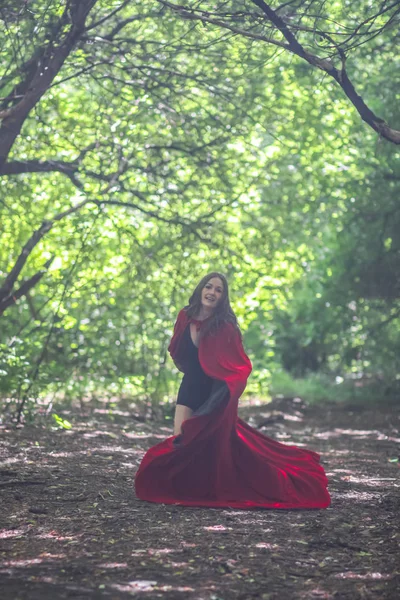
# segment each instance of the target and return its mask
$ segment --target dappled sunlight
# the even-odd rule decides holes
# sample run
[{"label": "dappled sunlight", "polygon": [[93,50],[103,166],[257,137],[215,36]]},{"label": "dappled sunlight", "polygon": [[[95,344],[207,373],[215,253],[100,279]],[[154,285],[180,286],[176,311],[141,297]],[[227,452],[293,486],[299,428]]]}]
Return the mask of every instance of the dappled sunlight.
[{"label": "dappled sunlight", "polygon": [[314,588],[312,589],[304,592],[298,597],[304,600],[333,600],[333,599],[336,595],[329,592],[320,588]]},{"label": "dappled sunlight", "polygon": [[91,454],[95,451],[92,449],[87,449],[83,450],[66,451],[56,452],[50,452],[49,455],[52,458],[67,458],[72,457],[78,455],[86,455],[86,456]]},{"label": "dappled sunlight", "polygon": [[138,580],[127,583],[121,584],[114,583],[108,585],[110,588],[122,592],[134,593],[143,592],[149,592],[153,591],[155,586],[157,585],[157,581],[141,580]]},{"label": "dappled sunlight", "polygon": [[[381,572],[390,570],[388,558],[383,562],[379,559],[382,539],[392,544],[387,509],[384,514],[365,513],[373,507],[390,506],[390,495],[398,491],[398,466],[387,459],[396,456],[394,445],[387,436],[383,442],[382,429],[368,430],[368,420],[355,428],[335,428],[333,422],[324,428],[299,424],[297,415],[273,430],[273,437],[285,443],[314,449],[311,441],[316,440],[317,450],[330,465],[329,476],[333,501],[332,508],[312,513],[240,510],[231,508],[216,510],[195,509],[163,505],[135,504],[131,483],[139,460],[149,443],[172,435],[169,427],[155,423],[129,425],[126,430],[99,422],[66,438],[63,432],[49,434],[47,443],[30,437],[19,446],[19,440],[9,449],[15,453],[4,473],[7,492],[12,503],[14,494],[19,494],[22,502],[14,507],[8,518],[17,529],[0,529],[0,539],[5,546],[19,548],[19,554],[10,551],[9,560],[0,565],[2,577],[39,581],[43,588],[62,585],[67,589],[72,577],[76,583],[71,586],[78,594],[82,581],[87,585],[87,573],[96,574],[86,591],[118,597],[167,598],[228,597],[239,581],[246,593],[259,586],[261,571],[274,581],[276,569],[285,573],[285,581],[291,582],[294,577],[301,577],[308,587],[298,594],[305,600],[334,597],[318,586],[326,586],[325,575],[339,586],[369,585],[383,586],[390,577]],[[292,592],[282,584],[282,597]],[[361,508],[364,518],[357,519]]]},{"label": "dappled sunlight", "polygon": [[378,493],[367,492],[355,491],[347,491],[343,493],[339,492],[335,492],[334,495],[335,498],[342,498],[346,500],[351,500],[354,502],[369,502],[374,501],[379,499],[383,496]]},{"label": "dappled sunlight", "polygon": [[56,585],[57,583],[57,579],[54,575],[54,577],[50,576],[40,576],[35,575],[35,580],[34,578],[35,583],[44,583],[52,585]]},{"label": "dappled sunlight", "polygon": [[362,574],[355,572],[346,572],[338,573],[334,576],[339,579],[361,579],[370,580],[385,579],[385,580],[393,578],[394,574],[384,574],[377,572],[366,573]]},{"label": "dappled sunlight", "polygon": [[[16,447],[20,458],[14,472],[11,465],[6,473],[9,478],[46,478],[50,487],[32,486],[22,488],[22,495],[31,498],[29,506],[42,508],[46,504],[43,499],[56,502],[44,517],[28,515],[33,524],[27,525],[26,504],[21,505],[22,512],[12,522],[19,526],[13,530],[0,529],[0,537],[5,544],[21,545],[19,553],[0,566],[3,577],[35,580],[36,584],[68,587],[67,581],[75,578],[70,591],[79,594],[81,584],[87,585],[87,573],[96,573],[86,592],[113,597],[170,598],[228,597],[239,581],[245,594],[266,585],[264,578],[259,585],[261,571],[274,581],[276,569],[281,569],[289,583],[296,577],[307,583],[307,589],[299,590],[299,599],[334,598],[321,588],[326,585],[325,576],[337,586],[373,585],[382,586],[391,578],[381,572],[389,569],[386,562],[373,562],[380,540],[387,539],[387,512],[381,517],[363,512],[362,525],[354,517],[359,511],[380,505],[383,499],[397,488],[397,465],[388,464],[386,448],[380,457],[376,449],[382,441],[371,442],[378,434],[363,436],[367,426],[357,428],[351,437],[336,430],[315,429],[331,469],[328,473],[340,492],[333,491],[333,509],[316,513],[236,510],[228,508],[216,511],[186,509],[161,505],[133,505],[125,493],[132,494],[131,483],[137,461],[149,439],[165,438],[158,426],[156,436],[144,427],[109,433],[99,424],[92,430],[84,430],[79,435],[83,445],[59,435],[62,444],[37,445],[31,441],[23,448]],[[282,441],[308,447],[305,440],[314,438],[314,429],[304,434],[283,429],[273,434]],[[85,487],[82,502],[67,502],[77,494],[79,484],[75,479],[78,475],[93,483],[93,488]],[[113,473],[116,463],[127,474],[115,484]],[[366,559],[352,547],[360,542],[371,558]],[[290,598],[291,590],[284,582],[279,593]],[[118,489],[124,493],[119,504]],[[79,530],[82,517],[86,524]],[[11,487],[9,491],[11,499],[15,489]],[[76,462],[75,471],[69,469]],[[367,564],[371,572],[364,572]],[[67,469],[72,478],[66,478]],[[379,468],[374,461],[381,461]]]},{"label": "dappled sunlight", "polygon": [[100,437],[104,437],[117,438],[119,437],[115,434],[110,432],[99,430],[83,433],[82,437],[86,439],[90,439]]},{"label": "dappled sunlight", "polygon": [[228,530],[232,530],[232,528],[226,528],[225,526],[221,525],[214,525],[212,526],[204,526],[203,529],[207,530],[205,531],[218,532],[227,532]]},{"label": "dappled sunlight", "polygon": [[177,548],[165,548],[157,549],[149,548],[147,551],[149,555],[154,556],[160,556],[170,554],[172,553],[183,552],[183,549]]},{"label": "dappled sunlight", "polygon": [[270,400],[269,399],[265,400],[258,397],[253,397],[245,396],[240,399],[240,408],[249,407],[261,407],[259,406],[267,407],[270,402]]},{"label": "dappled sunlight", "polygon": [[58,554],[43,553],[39,557],[35,558],[25,559],[17,559],[7,560],[0,562],[0,568],[21,568],[28,567],[40,564],[46,562],[50,562],[60,560],[66,558],[66,554]]},{"label": "dappled sunlight", "polygon": [[321,439],[328,440],[332,438],[336,438],[341,436],[340,435],[336,430],[331,431],[327,430],[329,431],[315,432],[313,433],[313,437]]},{"label": "dappled sunlight", "polygon": [[283,426],[283,421],[287,421],[299,423],[304,421],[304,415],[298,411],[296,411],[293,413],[289,413],[281,411],[275,412],[270,413],[259,413],[259,414],[250,416],[248,420],[251,424],[258,428],[264,429],[264,430],[271,426],[276,425],[279,427]]},{"label": "dappled sunlight", "polygon": [[348,469],[334,469],[330,472],[333,473],[345,473],[351,475],[355,472]]},{"label": "dappled sunlight", "polygon": [[255,544],[255,547],[261,549],[274,550],[274,551],[278,549],[280,547],[276,544],[273,544],[264,542],[260,542]]},{"label": "dappled sunlight", "polygon": [[[384,438],[385,440],[394,442],[398,444],[400,444],[400,438],[396,438],[389,436],[385,436]],[[378,438],[379,440],[382,438]]]},{"label": "dappled sunlight", "polygon": [[[164,440],[166,436],[161,434],[149,433],[135,432],[137,433],[131,432],[125,432],[124,431],[123,436],[129,439],[145,439],[149,438],[154,439],[159,439]],[[172,431],[168,437],[173,436]]]},{"label": "dappled sunlight", "polygon": [[77,543],[82,536],[82,534],[80,534],[73,536],[66,536],[59,534],[57,531],[53,530],[45,533],[37,533],[34,537],[38,539],[47,539],[54,540],[60,542],[62,541]]},{"label": "dappled sunlight", "polygon": [[[399,574],[400,312],[400,127],[397,79],[400,1],[281,0],[276,2],[81,0],[0,0],[3,33],[0,72],[0,317],[0,538],[0,600],[395,600]],[[183,417],[183,435],[173,435]]]},{"label": "dappled sunlight", "polygon": [[380,431],[374,430],[367,430],[347,429],[335,428],[335,432],[336,432],[341,435],[361,436],[370,435],[384,435],[379,432]]},{"label": "dappled sunlight", "polygon": [[161,592],[184,592],[186,593],[195,591],[195,588],[188,586],[157,585],[157,581],[137,580],[128,583],[120,584],[113,583],[106,586],[108,588],[116,590],[120,592],[126,592],[133,595],[133,594],[156,591]]},{"label": "dappled sunlight", "polygon": [[304,417],[299,415],[292,415],[285,413],[283,415],[284,419],[289,421],[296,422],[300,422],[304,421]]},{"label": "dappled sunlight", "polygon": [[0,539],[5,539],[20,538],[26,534],[27,533],[27,529],[25,528],[18,529],[10,530],[4,529],[0,530]]},{"label": "dappled sunlight", "polygon": [[95,453],[104,454],[119,454],[136,455],[140,455],[144,452],[139,449],[129,448],[125,448],[121,446],[101,446],[103,447],[98,447],[82,450],[65,451],[59,452],[49,453],[49,456],[56,458],[65,458],[72,457],[75,455],[84,455],[89,456],[97,454]]},{"label": "dappled sunlight", "polygon": [[25,461],[25,457],[21,456],[23,457],[11,457],[1,461],[0,465],[1,467],[5,467],[5,466],[19,463]]},{"label": "dappled sunlight", "polygon": [[131,551],[131,556],[144,556],[148,554],[148,549],[146,548],[144,549],[136,549]]},{"label": "dappled sunlight", "polygon": [[377,430],[365,429],[350,429],[334,428],[333,430],[329,430],[320,432],[313,433],[313,436],[320,439],[327,439],[336,438],[344,436],[350,436],[361,439],[367,437],[374,436],[376,440],[380,441],[387,440],[399,442],[400,438],[391,438],[386,434],[382,432]]},{"label": "dappled sunlight", "polygon": [[121,446],[100,446],[102,447],[95,448],[91,451],[94,453],[98,452],[101,453],[107,453],[112,454],[116,453],[127,454],[140,454],[142,450],[131,448],[125,448]]},{"label": "dappled sunlight", "polygon": [[277,432],[274,436],[280,439],[291,439],[292,437],[292,435],[286,432]]},{"label": "dappled sunlight", "polygon": [[400,487],[393,482],[400,481],[396,478],[390,478],[368,477],[361,477],[352,475],[347,477],[343,477],[341,478],[352,483],[357,483],[362,484],[368,487]]},{"label": "dappled sunlight", "polygon": [[113,415],[128,417],[132,418],[132,414],[128,411],[123,411],[118,409],[112,408],[106,408],[102,409],[100,408],[96,408],[92,410],[94,414],[98,414],[110,416]]},{"label": "dappled sunlight", "polygon": [[102,563],[98,565],[100,568],[109,569],[123,569],[128,568],[128,564],[126,563]]},{"label": "dappled sunlight", "polygon": [[236,509],[238,510],[224,510],[223,509],[222,514],[234,517],[247,517],[249,516],[249,512],[244,510]]}]

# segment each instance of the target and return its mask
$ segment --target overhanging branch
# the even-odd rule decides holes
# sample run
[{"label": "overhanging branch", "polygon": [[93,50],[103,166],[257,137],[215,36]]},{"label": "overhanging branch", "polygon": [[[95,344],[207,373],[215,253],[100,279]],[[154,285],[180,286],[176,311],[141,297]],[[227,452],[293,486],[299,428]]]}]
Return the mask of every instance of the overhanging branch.
[{"label": "overhanging branch", "polygon": [[[227,20],[227,16],[218,18],[214,12],[211,17],[209,12],[199,9],[194,9],[181,5],[175,4],[167,0],[158,0],[160,4],[169,8],[186,20],[195,20],[225,29],[241,36],[280,47],[298,56],[313,66],[325,72],[338,83],[363,120],[383,138],[394,144],[400,144],[400,131],[391,127],[371,110],[364,100],[356,91],[354,85],[350,79],[345,68],[345,51],[337,44],[333,44],[341,58],[341,68],[339,69],[328,59],[321,57],[306,50],[291,31],[291,26],[268,4],[262,0],[251,0],[260,9],[267,19],[283,37],[285,41],[277,39],[272,34],[269,36],[247,30],[242,27],[238,27]],[[317,28],[314,33],[318,34]],[[398,4],[394,2],[393,7]]]},{"label": "overhanging branch", "polygon": [[83,189],[83,183],[76,177],[80,166],[78,162],[55,161],[49,160],[44,161],[32,159],[34,160],[20,161],[12,161],[4,164],[0,171],[0,176],[10,176],[28,173],[43,173],[58,172],[66,175],[77,188],[81,190]]},{"label": "overhanging branch", "polygon": [[339,71],[329,60],[323,59],[305,50],[296,38],[284,20],[267,4],[262,0],[252,0],[253,3],[260,8],[267,17],[281,33],[288,43],[288,50],[294,54],[305,60],[310,64],[324,71],[338,83],[354,106],[364,121],[385,139],[395,144],[400,144],[400,131],[393,129],[382,119],[377,116],[367,105],[361,96],[357,93],[353,84],[349,78],[345,68],[345,63],[343,54],[341,52],[342,63],[342,67]]}]

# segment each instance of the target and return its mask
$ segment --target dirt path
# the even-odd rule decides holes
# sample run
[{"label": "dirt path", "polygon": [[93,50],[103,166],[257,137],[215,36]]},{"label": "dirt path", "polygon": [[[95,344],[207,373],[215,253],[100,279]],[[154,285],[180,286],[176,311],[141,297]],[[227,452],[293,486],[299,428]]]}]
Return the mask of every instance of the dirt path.
[{"label": "dirt path", "polygon": [[[397,598],[400,585],[399,472],[400,411],[341,411],[326,408],[302,412],[282,405],[262,432],[283,442],[303,444],[321,453],[331,483],[332,507],[324,511],[252,511],[188,508],[142,503],[133,496],[133,476],[144,450],[169,434],[169,428],[162,424],[142,424],[123,414],[95,415],[74,425],[73,430],[52,432],[36,428],[1,430],[0,494],[1,498],[0,537],[2,556],[0,563],[0,587],[2,600],[51,600],[69,598],[106,598],[235,600],[240,599],[287,600],[327,598],[356,600]],[[268,407],[247,406],[241,408],[241,416],[254,425],[268,416]]]}]

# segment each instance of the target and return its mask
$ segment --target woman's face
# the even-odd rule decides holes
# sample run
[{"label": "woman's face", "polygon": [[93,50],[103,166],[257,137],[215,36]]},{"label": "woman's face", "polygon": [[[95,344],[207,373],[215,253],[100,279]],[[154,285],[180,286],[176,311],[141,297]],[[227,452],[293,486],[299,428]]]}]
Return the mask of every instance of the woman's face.
[{"label": "woman's face", "polygon": [[202,290],[201,298],[202,306],[208,309],[215,309],[221,298],[223,294],[223,284],[222,280],[218,277],[212,277],[205,285]]}]

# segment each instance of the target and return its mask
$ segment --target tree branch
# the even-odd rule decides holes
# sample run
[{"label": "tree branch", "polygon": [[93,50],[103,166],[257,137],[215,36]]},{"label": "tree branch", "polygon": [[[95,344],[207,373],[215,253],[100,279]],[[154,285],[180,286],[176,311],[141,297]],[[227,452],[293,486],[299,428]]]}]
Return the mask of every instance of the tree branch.
[{"label": "tree branch", "polygon": [[[12,291],[17,280],[28,258],[32,251],[46,233],[50,231],[55,223],[78,211],[88,203],[96,201],[89,197],[66,210],[57,214],[50,219],[44,220],[39,228],[35,230],[24,246],[13,267],[7,276],[3,284],[0,288],[0,304],[7,296],[12,295]],[[106,188],[102,193],[105,194],[114,186],[116,181],[124,168],[123,164],[120,169],[112,178]]]},{"label": "tree branch", "polygon": [[244,36],[253,39],[266,42],[285,49],[289,49],[288,45],[281,41],[273,38],[270,38],[262,34],[254,33],[245,30],[232,25],[229,23],[218,18],[211,18],[205,10],[200,14],[182,6],[174,4],[166,0],[157,0],[162,4],[170,8],[181,15],[181,17],[187,20],[198,20],[205,23],[209,23],[213,25],[216,25],[229,30],[236,34]]},{"label": "tree branch", "polygon": [[17,86],[11,96],[21,96],[22,90],[22,97],[16,104],[0,112],[0,119],[2,123],[0,129],[0,168],[2,168],[16,139],[20,132],[24,122],[30,112],[43,96],[62,67],[65,61],[84,32],[86,19],[97,0],[70,0],[67,5],[58,23],[58,29],[62,31],[61,24],[70,23],[70,28],[56,46],[55,40],[51,39],[46,48],[41,50],[30,63],[29,71],[23,82]]},{"label": "tree branch", "polygon": [[[116,200],[101,200],[88,197],[77,204],[62,212],[57,214],[50,219],[44,220],[39,228],[35,230],[24,246],[11,270],[0,288],[0,316],[7,307],[14,303],[17,298],[24,294],[39,281],[43,274],[39,272],[29,280],[22,285],[16,293],[13,293],[13,289],[18,278],[30,254],[45,234],[51,230],[55,223],[78,211],[86,205],[92,203],[98,206],[105,205],[113,205],[136,209],[146,215],[167,223],[180,225],[182,227],[186,227],[192,230],[199,223],[187,221],[177,216],[171,218],[163,217],[157,212],[142,207],[130,202],[124,202]],[[109,192],[115,184],[120,176],[126,169],[126,164],[121,157],[120,167],[117,172],[108,177],[109,182],[105,190],[101,191],[103,195]],[[137,192],[131,192],[138,196],[143,200],[142,196]]]},{"label": "tree branch", "polygon": [[177,216],[171,217],[172,218],[162,217],[159,213],[144,208],[134,203],[115,200],[91,200],[98,206],[108,205],[121,206],[127,208],[132,208],[137,210],[142,213],[155,219],[169,224],[177,224],[177,225],[190,227],[193,223],[184,220]]},{"label": "tree branch", "polygon": [[[28,173],[43,173],[58,172],[68,176],[74,185],[81,190],[83,189],[83,184],[77,177],[84,159],[88,152],[99,147],[99,142],[94,142],[79,152],[79,154],[73,161],[51,160],[41,160],[33,159],[22,161],[14,161],[6,162],[0,169],[0,176],[10,176]],[[114,175],[103,176],[94,172],[85,171],[86,174],[97,179],[105,181],[110,181]]]},{"label": "tree branch", "polygon": [[[345,52],[338,44],[334,44],[342,62],[342,68],[338,70],[330,60],[307,51],[299,42],[284,19],[263,0],[251,0],[283,36],[286,42],[277,39],[236,27],[221,18],[209,17],[210,13],[205,11],[191,9],[184,6],[175,4],[167,0],[157,0],[163,5],[180,14],[183,19],[196,20],[230,30],[234,33],[280,47],[298,56],[313,66],[325,72],[338,83],[363,120],[382,137],[395,144],[400,144],[400,131],[392,128],[372,111],[357,92],[345,69]],[[326,39],[328,34],[323,35]],[[314,32],[318,34],[318,29]]]},{"label": "tree branch", "polygon": [[58,172],[68,176],[74,185],[81,190],[83,189],[83,185],[76,176],[80,166],[78,162],[55,161],[49,160],[43,161],[32,159],[33,160],[21,161],[13,161],[4,164],[0,171],[0,176],[15,175],[30,173]]},{"label": "tree branch", "polygon": [[334,79],[338,83],[354,106],[364,121],[385,139],[395,144],[400,144],[400,131],[394,129],[388,126],[384,120],[375,115],[371,109],[367,106],[362,97],[358,95],[346,72],[344,64],[344,60],[342,60],[342,69],[338,70],[330,61],[319,57],[306,51],[293,34],[283,19],[267,4],[262,0],[251,0],[255,5],[259,7],[268,18],[277,28],[282,34],[288,43],[288,50],[307,61],[311,65],[315,66],[324,71]]},{"label": "tree branch", "polygon": [[47,261],[41,270],[34,275],[23,283],[22,284],[19,289],[12,294],[7,296],[0,301],[0,317],[4,312],[5,310],[23,296],[28,296],[28,292],[40,281],[43,276],[47,271],[54,259],[53,257]]}]

